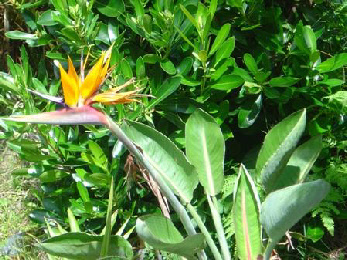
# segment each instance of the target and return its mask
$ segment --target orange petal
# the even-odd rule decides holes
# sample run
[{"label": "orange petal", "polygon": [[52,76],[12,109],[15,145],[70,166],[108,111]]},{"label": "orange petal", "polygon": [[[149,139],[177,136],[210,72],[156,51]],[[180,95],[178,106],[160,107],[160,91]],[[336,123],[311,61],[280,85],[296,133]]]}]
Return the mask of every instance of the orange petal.
[{"label": "orange petal", "polygon": [[75,69],[75,68],[70,57],[68,57],[68,73],[69,77],[73,79],[74,80],[76,85],[79,86],[79,81],[80,81]]},{"label": "orange petal", "polygon": [[76,83],[75,79],[69,76],[61,65],[60,63],[59,65],[59,69],[60,71],[62,84],[65,102],[69,107],[75,107],[78,101],[78,86]]},{"label": "orange petal", "polygon": [[108,57],[106,61],[104,66],[101,71],[98,84],[100,87],[100,85],[104,79],[107,74],[109,66],[110,61],[110,57]]},{"label": "orange petal", "polygon": [[98,61],[89,72],[84,81],[82,84],[80,92],[83,99],[87,99],[96,92],[99,87],[99,85],[101,82],[100,77],[103,67],[103,61],[105,53],[103,53],[101,57]]}]

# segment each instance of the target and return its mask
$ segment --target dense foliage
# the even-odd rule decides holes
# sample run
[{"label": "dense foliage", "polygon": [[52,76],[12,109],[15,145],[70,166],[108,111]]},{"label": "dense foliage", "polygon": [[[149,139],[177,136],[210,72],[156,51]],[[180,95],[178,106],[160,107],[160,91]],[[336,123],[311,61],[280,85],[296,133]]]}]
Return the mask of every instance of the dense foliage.
[{"label": "dense foliage", "polygon": [[[112,0],[106,1],[52,0],[21,2],[11,1],[4,6],[10,28],[6,28],[3,55],[8,54],[0,72],[0,100],[1,116],[16,114],[31,114],[59,109],[59,105],[45,100],[32,92],[39,92],[45,95],[62,96],[58,69],[54,64],[55,59],[67,66],[67,56],[71,57],[76,68],[88,54],[90,64],[97,60],[102,50],[107,50],[113,43],[111,63],[115,68],[102,88],[121,85],[134,77],[136,82],[129,88],[141,88],[143,93],[154,97],[143,97],[142,102],[125,105],[97,106],[115,121],[133,120],[150,126],[166,136],[180,149],[187,149],[187,156],[190,161],[187,134],[188,119],[198,107],[211,116],[221,129],[225,144],[224,181],[219,187],[219,212],[222,216],[228,244],[235,250],[234,227],[232,217],[232,195],[240,162],[244,164],[259,185],[255,164],[258,152],[267,132],[276,124],[296,111],[306,108],[306,126],[301,143],[322,134],[323,145],[322,150],[307,179],[311,181],[323,179],[331,184],[331,190],[325,200],[290,230],[294,248],[278,247],[280,257],[291,259],[295,255],[305,259],[310,256],[323,257],[346,246],[347,192],[346,136],[347,92],[345,88],[345,70],[347,63],[347,3],[343,1],[248,1],[240,0],[198,1],[170,1]],[[142,248],[143,244],[134,231],[136,219],[150,213],[166,212],[166,202],[146,171],[134,163],[134,158],[106,128],[97,126],[64,126],[34,125],[0,121],[1,128],[0,137],[7,140],[7,145],[30,163],[30,167],[12,173],[41,179],[41,188],[36,190],[37,208],[30,215],[31,219],[48,228],[50,235],[65,233],[61,230],[82,231],[91,234],[102,234],[105,227],[111,178],[114,180],[113,215],[113,233],[128,239],[134,248]],[[214,229],[203,188],[198,185],[192,201],[209,231]],[[175,212],[169,212],[177,228],[183,230]],[[267,191],[259,189],[259,195],[263,202]],[[201,181],[208,194],[213,195],[207,184]],[[148,248],[148,258],[156,252]]]}]

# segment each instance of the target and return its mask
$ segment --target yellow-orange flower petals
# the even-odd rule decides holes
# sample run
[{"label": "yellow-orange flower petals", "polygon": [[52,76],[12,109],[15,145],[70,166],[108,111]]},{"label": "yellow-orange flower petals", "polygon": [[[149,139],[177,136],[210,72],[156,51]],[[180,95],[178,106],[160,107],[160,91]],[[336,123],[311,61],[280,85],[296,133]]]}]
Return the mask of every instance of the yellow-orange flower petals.
[{"label": "yellow-orange flower petals", "polygon": [[[76,107],[79,97],[79,87],[74,77],[72,75],[72,77],[67,73],[66,72],[63,67],[59,63],[59,69],[60,71],[62,84],[65,102],[69,107]],[[73,73],[71,70],[71,76]]]},{"label": "yellow-orange flower petals", "polygon": [[124,92],[119,92],[119,88],[112,88],[107,91],[100,94],[96,95],[92,98],[92,102],[98,102],[103,103],[107,105],[122,104],[133,102],[139,102],[138,100],[134,99],[136,97],[136,93],[140,90],[136,90]]},{"label": "yellow-orange flower petals", "polygon": [[[82,84],[80,91],[82,98],[85,100],[92,96],[97,90],[102,81],[104,77],[103,72],[106,67],[106,65],[108,66],[109,59],[107,60],[105,65],[103,64],[104,62],[105,53],[104,52],[98,61],[89,72],[84,81]],[[107,68],[106,71],[105,76],[107,72]]]},{"label": "yellow-orange flower petals", "polygon": [[78,87],[80,84],[80,80],[77,74],[74,66],[72,61],[70,57],[68,57],[68,73],[69,77],[73,79],[75,82]]}]

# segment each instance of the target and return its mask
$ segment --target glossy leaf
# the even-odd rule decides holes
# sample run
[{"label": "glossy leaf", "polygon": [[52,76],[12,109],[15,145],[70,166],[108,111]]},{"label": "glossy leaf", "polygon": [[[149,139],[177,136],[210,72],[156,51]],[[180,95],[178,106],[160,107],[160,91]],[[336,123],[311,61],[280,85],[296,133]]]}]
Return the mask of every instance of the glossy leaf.
[{"label": "glossy leaf", "polygon": [[71,233],[72,232],[80,232],[79,224],[78,223],[76,219],[71,210],[71,208],[68,208],[68,219]]},{"label": "glossy leaf", "polygon": [[240,87],[244,82],[244,81],[240,76],[234,75],[224,75],[215,83],[211,85],[211,88],[218,90],[226,91],[230,91],[233,89]]},{"label": "glossy leaf", "polygon": [[281,189],[269,194],[262,205],[260,220],[266,232],[273,241],[278,241],[285,233],[289,229],[295,224],[322,200],[327,194],[331,186],[326,182],[322,180],[317,180],[311,182],[303,183]]},{"label": "glossy leaf", "polygon": [[138,79],[145,78],[146,76],[146,74],[145,65],[142,57],[139,57],[136,61],[136,76]]},{"label": "glossy leaf", "polygon": [[292,152],[299,140],[306,126],[306,110],[303,109],[287,117],[271,129],[266,136],[258,157],[256,165],[256,172],[261,178],[264,188],[268,191],[272,190],[272,183],[277,179],[280,172],[287,163]]},{"label": "glossy leaf", "polygon": [[182,61],[177,68],[177,73],[178,73],[182,75],[187,75],[191,69],[193,65],[193,59],[190,57],[186,57],[186,58],[182,60]]},{"label": "glossy leaf", "polygon": [[53,18],[52,15],[53,12],[56,12],[58,14],[60,13],[57,11],[53,11],[49,10],[44,12],[39,16],[37,23],[41,25],[48,26],[52,26],[58,24]]},{"label": "glossy leaf", "polygon": [[272,78],[269,82],[270,86],[275,87],[288,87],[293,85],[297,83],[300,79],[291,77],[279,77],[275,78]]},{"label": "glossy leaf", "polygon": [[231,25],[229,24],[224,24],[219,31],[216,38],[215,39],[212,46],[210,51],[209,54],[210,55],[214,54],[221,46],[222,44],[228,36],[231,28]]},{"label": "glossy leaf", "polygon": [[125,8],[123,0],[109,0],[107,4],[104,4],[97,2],[99,5],[97,6],[97,10],[104,15],[108,17],[117,17],[125,11]]},{"label": "glossy leaf", "polygon": [[155,97],[155,99],[152,99],[147,108],[149,109],[154,106],[161,102],[164,99],[175,91],[180,85],[181,78],[177,76],[176,77],[172,77],[165,80],[163,83],[153,94]]},{"label": "glossy leaf", "polygon": [[200,109],[197,109],[189,118],[186,124],[185,129],[186,152],[188,159],[196,168],[200,182],[204,187],[207,194],[214,196],[218,194],[222,190],[224,181],[224,158],[225,148],[223,135],[219,126],[211,116]]},{"label": "glossy leaf", "polygon": [[136,232],[143,240],[156,249],[162,250],[180,255],[186,257],[190,259],[198,252],[204,247],[204,237],[202,234],[198,234],[186,237],[185,240],[170,220],[160,215],[149,215],[137,219],[136,224]]},{"label": "glossy leaf", "polygon": [[[94,260],[99,258],[101,249],[102,240],[103,236],[95,236],[89,235],[85,233],[67,233],[62,235],[51,238],[42,243],[38,244],[38,247],[48,253],[55,256],[65,257],[69,259]],[[109,248],[108,256],[118,257],[127,259],[131,259],[133,255],[132,247],[128,241],[121,237],[115,236],[111,236]]]},{"label": "glossy leaf", "polygon": [[233,214],[235,229],[235,236],[238,256],[240,260],[249,259],[257,259],[258,255],[262,255],[262,241],[261,228],[259,219],[260,211],[260,202],[254,182],[244,166],[242,164],[239,169],[238,177],[235,184],[234,195]]},{"label": "glossy leaf", "polygon": [[30,34],[19,31],[9,31],[5,33],[5,36],[11,39],[24,40],[35,40],[39,38],[34,34]]},{"label": "glossy leaf", "polygon": [[215,58],[215,66],[214,64],[215,68],[221,60],[227,58],[229,58],[231,54],[235,48],[235,37],[229,37],[221,46],[216,53]]},{"label": "glossy leaf", "polygon": [[167,61],[160,62],[160,65],[162,69],[170,75],[172,75],[176,74],[176,69],[174,65],[170,60],[165,60]]},{"label": "glossy leaf", "polygon": [[346,65],[347,63],[347,53],[341,53],[333,56],[333,57],[326,60],[317,66],[317,70],[321,73],[325,73],[328,72],[333,71],[342,67]]},{"label": "glossy leaf", "polygon": [[262,106],[262,95],[259,95],[251,106],[252,107],[246,108],[241,107],[239,112],[238,115],[238,126],[241,128],[247,128],[254,124],[254,123],[258,116],[261,110]]},{"label": "glossy leaf", "polygon": [[144,156],[144,159],[148,161],[172,190],[175,194],[180,196],[183,201],[188,202],[192,199],[194,190],[197,186],[198,180],[194,167],[190,165],[183,153],[168,138],[149,126],[134,122],[128,122],[123,125],[123,129],[127,135],[136,145],[140,147]]},{"label": "glossy leaf", "polygon": [[253,58],[251,54],[247,53],[244,56],[244,60],[245,64],[250,72],[254,75],[256,75],[258,71],[258,67],[256,62],[254,58]]}]

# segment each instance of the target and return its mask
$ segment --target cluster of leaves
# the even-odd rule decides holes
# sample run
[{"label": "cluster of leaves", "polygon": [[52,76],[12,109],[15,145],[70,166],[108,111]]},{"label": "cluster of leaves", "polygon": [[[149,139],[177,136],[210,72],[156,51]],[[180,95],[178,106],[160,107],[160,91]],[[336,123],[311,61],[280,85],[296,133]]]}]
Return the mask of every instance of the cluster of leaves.
[{"label": "cluster of leaves", "polygon": [[[246,155],[260,144],[264,135],[273,125],[293,112],[306,107],[308,119],[307,135],[323,134],[324,147],[315,167],[311,179],[324,178],[334,186],[326,201],[312,213],[321,217],[324,222],[310,221],[306,236],[316,243],[324,236],[323,224],[334,235],[334,218],[338,215],[344,219],[346,215],[345,200],[347,188],[346,181],[346,147],[345,140],[347,93],[343,88],[345,83],[344,68],[347,64],[346,41],[347,6],[338,2],[316,1],[309,3],[230,0],[214,1],[158,1],[148,2],[139,0],[109,1],[52,0],[48,1],[31,1],[11,6],[21,13],[26,25],[26,31],[9,31],[5,34],[14,43],[27,43],[21,49],[20,64],[7,57],[8,72],[0,72],[0,104],[6,114],[23,113],[27,114],[55,110],[57,106],[32,95],[28,90],[37,91],[43,94],[58,95],[60,87],[57,68],[53,64],[54,59],[66,64],[67,54],[78,64],[89,52],[89,60],[95,60],[103,50],[114,44],[111,63],[116,66],[105,86],[119,85],[136,76],[136,85],[157,98],[126,106],[99,107],[117,121],[124,119],[143,121],[168,136],[179,148],[186,148],[184,134],[186,118],[198,107],[211,114],[221,128],[226,146],[225,170],[232,184],[235,180],[235,167]],[[125,170],[126,156],[124,149],[105,129],[97,127],[62,127],[42,125],[33,126],[1,122],[1,137],[9,140],[8,145],[34,166],[14,173],[42,179],[42,188],[36,192],[41,205],[30,216],[45,225],[45,218],[68,228],[68,208],[77,219],[82,230],[99,234],[105,223],[109,183],[113,175],[117,184],[115,188],[115,203],[120,210],[118,228],[127,222],[130,228],[135,225],[135,216],[159,211],[149,190],[137,188],[138,177]],[[201,190],[197,190],[198,212],[204,212],[204,198]],[[228,216],[231,209],[222,199],[223,215]],[[230,190],[225,184],[223,197],[230,195]],[[205,213],[204,218],[208,219],[210,213]]]}]

